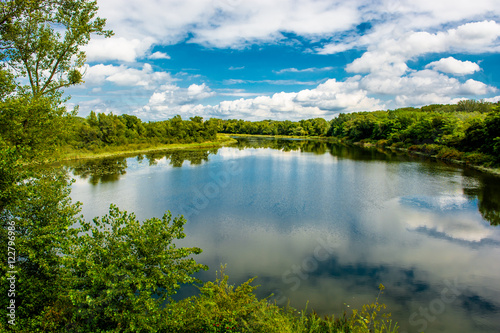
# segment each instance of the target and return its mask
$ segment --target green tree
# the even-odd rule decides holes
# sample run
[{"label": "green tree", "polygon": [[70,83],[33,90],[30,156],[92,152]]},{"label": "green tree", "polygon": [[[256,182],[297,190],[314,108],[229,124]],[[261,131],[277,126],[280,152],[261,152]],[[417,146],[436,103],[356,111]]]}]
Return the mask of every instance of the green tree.
[{"label": "green tree", "polygon": [[17,76],[27,78],[29,82],[29,87],[20,87],[19,92],[28,93],[35,98],[45,95],[61,96],[61,88],[81,83],[82,79],[81,69],[85,61],[85,54],[80,48],[88,43],[92,34],[111,36],[112,32],[108,30],[104,30],[105,20],[96,16],[98,8],[96,1],[82,0],[53,0],[51,1],[8,1],[2,2],[2,9],[8,13],[14,12],[14,14],[3,14],[8,17],[3,21],[0,31],[1,35],[0,48],[4,60]]},{"label": "green tree", "polygon": [[[5,261],[0,264],[1,294],[6,296],[9,285],[6,278],[12,278],[11,270],[15,269],[16,293],[14,300],[16,304],[16,326],[8,327],[19,331],[30,332],[43,330],[54,331],[46,317],[57,309],[65,309],[68,282],[63,273],[62,259],[76,236],[76,229],[71,228],[77,221],[78,206],[72,204],[69,198],[69,183],[66,174],[41,168],[40,164],[51,156],[47,153],[62,129],[61,120],[66,113],[62,98],[62,88],[82,82],[81,70],[85,58],[79,47],[87,44],[92,33],[110,36],[112,32],[104,30],[105,20],[96,17],[97,6],[95,1],[81,0],[14,0],[0,2],[0,157],[0,242],[7,245],[10,240],[16,251],[11,266],[7,266]],[[7,296],[0,299],[0,330],[6,327],[6,308]],[[8,258],[5,245],[0,251],[3,258]]]},{"label": "green tree", "polygon": [[198,281],[190,275],[206,267],[197,263],[189,256],[203,252],[198,248],[177,248],[174,241],[185,237],[183,226],[186,220],[182,217],[172,219],[170,212],[166,213],[162,219],[154,218],[141,222],[136,219],[135,215],[120,211],[117,207],[111,206],[109,215],[94,219],[93,223],[83,222],[83,231],[87,233],[79,238],[72,256],[66,258],[66,264],[71,270],[74,285],[70,292],[70,297],[76,309],[77,323],[92,331],[138,332],[143,330],[154,331],[160,319],[162,306],[182,284]]},{"label": "green tree", "polygon": [[[13,231],[14,246],[17,259],[14,263],[16,282],[15,303],[18,328],[33,331],[43,323],[45,314],[58,304],[67,293],[68,285],[62,275],[61,255],[68,253],[69,246],[75,239],[77,230],[70,227],[78,221],[75,217],[79,210],[78,205],[71,204],[67,177],[65,173],[55,171],[41,173],[21,173],[18,177],[22,182],[10,188],[8,204],[4,208],[0,214],[0,243],[8,244],[9,231]],[[12,271],[4,259],[0,266],[2,272],[1,303],[2,322],[7,319],[6,312],[7,304],[10,300],[6,297],[8,285],[6,278],[13,276],[7,271]],[[3,246],[0,250],[2,257],[7,258],[7,247]]]},{"label": "green tree", "polygon": [[0,128],[2,128],[0,135],[6,144],[12,147],[18,147],[17,152],[22,154],[23,158],[30,159],[38,159],[46,158],[48,153],[55,143],[57,136],[63,131],[63,117],[66,112],[65,108],[60,105],[59,101],[46,97],[41,97],[36,99],[25,96],[17,96],[0,102]]}]

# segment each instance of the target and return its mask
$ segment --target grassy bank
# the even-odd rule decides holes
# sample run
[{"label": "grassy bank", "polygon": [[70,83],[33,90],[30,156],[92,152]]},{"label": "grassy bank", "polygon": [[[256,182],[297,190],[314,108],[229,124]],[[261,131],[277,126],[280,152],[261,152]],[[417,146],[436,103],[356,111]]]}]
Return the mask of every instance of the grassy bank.
[{"label": "grassy bank", "polygon": [[87,159],[102,158],[136,154],[148,153],[157,151],[172,150],[203,149],[219,147],[236,143],[236,140],[224,134],[217,134],[217,141],[211,141],[199,143],[186,143],[164,144],[151,144],[145,143],[121,145],[116,145],[108,146],[91,150],[83,149],[76,149],[69,147],[62,147],[58,150],[56,160],[61,161],[78,160]]},{"label": "grassy bank", "polygon": [[474,169],[483,172],[495,175],[500,176],[500,167],[491,166],[491,157],[485,154],[474,152],[463,152],[453,148],[441,145],[434,144],[412,145],[405,145],[399,144],[387,145],[386,140],[374,141],[369,140],[367,141],[364,140],[359,142],[343,142],[366,148],[376,148],[393,151],[395,150],[404,152],[410,155],[415,155],[451,163]]},{"label": "grassy bank", "polygon": [[275,135],[255,134],[219,134],[222,135],[229,135],[237,137],[246,137],[267,138],[275,138],[280,139],[278,138],[289,139],[304,139],[325,140],[329,140],[333,138],[331,138],[316,136],[304,136],[284,135]]},{"label": "grassy bank", "polygon": [[413,145],[400,143],[389,145],[387,140],[373,140],[367,139],[359,141],[350,140],[346,138],[330,137],[307,136],[263,135],[239,134],[233,134],[233,136],[243,137],[297,139],[304,139],[318,140],[356,146],[369,149],[374,148],[390,151],[398,151],[403,152],[409,155],[416,155],[424,157],[443,161],[475,169],[484,172],[500,176],[500,168],[492,165],[492,157],[487,154],[475,152],[463,152],[456,149],[442,145],[432,144]]}]

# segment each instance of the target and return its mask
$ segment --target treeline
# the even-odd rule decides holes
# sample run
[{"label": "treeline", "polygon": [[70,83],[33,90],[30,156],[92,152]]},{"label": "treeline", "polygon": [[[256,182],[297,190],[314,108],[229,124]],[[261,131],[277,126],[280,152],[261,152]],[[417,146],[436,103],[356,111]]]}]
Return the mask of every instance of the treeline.
[{"label": "treeline", "polygon": [[221,133],[236,134],[269,135],[298,136],[324,136],[327,132],[330,125],[324,118],[315,118],[313,119],[303,120],[296,122],[287,120],[283,121],[266,120],[253,122],[249,121],[231,119],[229,120],[221,120],[220,123],[219,130]]},{"label": "treeline", "polygon": [[465,100],[453,105],[430,105],[419,108],[404,108],[395,110],[342,114],[328,122],[321,118],[303,120],[296,122],[267,120],[254,122],[239,120],[222,120],[219,129],[222,133],[242,134],[279,135],[333,137],[352,142],[369,142],[385,147],[406,148],[412,151],[418,151],[444,158],[462,160],[468,163],[490,166],[500,164],[500,105],[487,102],[471,100]]},{"label": "treeline", "polygon": [[444,158],[460,160],[473,164],[496,165],[500,164],[500,105],[496,104],[473,101],[464,101],[454,105],[435,105],[425,106],[419,109],[409,108],[386,111],[340,114],[338,118],[332,120],[328,134],[355,142],[372,142],[385,147],[407,148],[412,151],[418,151]]},{"label": "treeline", "polygon": [[124,114],[120,115],[98,113],[98,115],[93,110],[87,118],[75,117],[69,117],[67,120],[67,129],[59,140],[59,145],[68,145],[76,149],[85,149],[92,150],[112,145],[123,145],[140,143],[157,144],[187,143],[215,141],[218,128],[218,122],[215,118],[203,122],[203,118],[198,116],[189,118],[191,120],[183,120],[180,116],[176,116],[168,120],[153,122],[144,122],[136,116]]},{"label": "treeline", "polygon": [[430,105],[419,108],[403,108],[394,110],[341,114],[330,121],[320,118],[295,121],[277,121],[273,120],[249,121],[232,119],[226,120],[212,118],[204,121],[202,117],[196,116],[184,121],[179,115],[165,121],[145,122],[135,116],[125,114],[117,115],[91,112],[87,118],[68,117],[65,123],[66,130],[56,142],[60,145],[80,149],[93,150],[113,146],[123,146],[129,144],[146,144],[150,145],[215,141],[217,133],[309,137],[334,137],[351,142],[369,142],[384,147],[403,148],[450,159],[462,160],[468,163],[489,166],[498,165],[500,161],[500,104],[471,100],[465,100],[453,105]]}]

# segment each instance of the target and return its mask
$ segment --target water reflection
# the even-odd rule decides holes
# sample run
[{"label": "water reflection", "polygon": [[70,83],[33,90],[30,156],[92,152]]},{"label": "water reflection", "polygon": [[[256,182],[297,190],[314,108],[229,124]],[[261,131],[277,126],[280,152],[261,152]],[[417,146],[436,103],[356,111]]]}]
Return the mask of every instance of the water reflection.
[{"label": "water reflection", "polygon": [[323,314],[338,313],[375,300],[380,282],[387,287],[382,299],[406,332],[497,332],[500,325],[500,267],[497,263],[500,255],[500,230],[497,226],[500,203],[499,178],[444,163],[415,159],[403,154],[307,140],[244,139],[236,147],[202,152],[170,152],[125,159],[128,173],[116,181],[91,186],[80,179],[75,183],[72,197],[84,203],[84,215],[89,218],[105,213],[111,202],[136,213],[140,219],[162,215],[168,208],[174,215],[183,214],[187,203],[194,205],[185,228],[187,238],[179,242],[180,246],[198,246],[204,250],[198,260],[212,269],[199,275],[203,280],[212,280],[220,263],[227,263],[231,283],[239,283],[258,275],[259,297],[266,297],[273,293],[276,301],[291,301],[291,305],[302,308],[310,300],[310,307]]},{"label": "water reflection", "polygon": [[466,170],[464,173],[465,178],[463,190],[466,196],[471,199],[478,198],[478,207],[479,211],[485,220],[489,221],[491,225],[496,225],[497,227],[500,223],[500,183],[497,177],[485,174],[481,175],[479,181],[470,180],[472,176],[470,171]]},{"label": "water reflection", "polygon": [[181,167],[185,161],[189,161],[191,165],[199,165],[204,162],[208,162],[209,155],[213,154],[217,154],[218,150],[217,148],[206,150],[186,150],[164,151],[152,152],[140,157],[141,159],[145,157],[149,160],[149,165],[156,165],[159,160],[165,159],[169,159],[169,164],[175,167]]},{"label": "water reflection", "polygon": [[[73,174],[83,179],[88,179],[92,185],[96,185],[102,183],[118,181],[122,175],[125,175],[128,166],[127,161],[128,157],[113,157],[98,159],[84,160],[73,162],[68,162],[66,165]],[[182,167],[186,160],[192,165],[199,165],[209,160],[209,155],[213,154],[217,154],[218,148],[207,150],[187,150],[165,151],[156,151],[136,156],[137,162],[143,162],[145,158],[150,166],[157,165],[160,160],[166,159],[172,167]]]},{"label": "water reflection", "polygon": [[375,147],[364,149],[354,146],[341,143],[324,140],[291,139],[273,138],[245,137],[233,136],[239,141],[236,146],[240,149],[255,148],[267,148],[286,152],[295,151],[318,154],[319,155],[328,153],[336,157],[360,161],[384,160],[389,162],[416,161],[416,157],[411,157],[402,152],[387,150]]},{"label": "water reflection", "polygon": [[[287,152],[293,151],[321,155],[328,153],[336,158],[358,161],[410,162],[419,159],[423,162],[430,162],[424,158],[415,158],[404,153],[374,148],[364,149],[347,145],[325,141],[293,139],[260,138],[250,137],[236,137],[238,141],[237,148],[241,150],[252,148],[267,148]],[[498,226],[500,222],[500,184],[499,177],[481,173],[468,169],[463,169],[463,194],[467,197],[462,200],[477,201],[477,208],[484,219],[492,225]],[[101,183],[118,181],[126,172],[127,166],[127,157],[121,157],[81,161],[68,165],[74,174],[84,179],[88,179],[91,184],[95,185]],[[136,160],[142,162],[145,158],[150,166],[157,165],[160,160],[167,160],[172,167],[182,167],[186,160],[192,165],[198,165],[209,161],[209,155],[217,155],[218,149],[214,148],[207,150],[188,150],[158,151],[136,156]],[[442,162],[433,162],[439,167],[427,168],[425,164],[419,166],[421,171],[427,173],[438,176],[442,175],[448,169],[455,171],[456,167]]]},{"label": "water reflection", "polygon": [[70,169],[76,177],[77,176],[83,179],[88,179],[91,184],[95,185],[101,182],[102,183],[118,181],[121,175],[126,174],[127,162],[124,157],[119,157],[117,158],[113,158],[95,159],[76,162],[70,165]]}]

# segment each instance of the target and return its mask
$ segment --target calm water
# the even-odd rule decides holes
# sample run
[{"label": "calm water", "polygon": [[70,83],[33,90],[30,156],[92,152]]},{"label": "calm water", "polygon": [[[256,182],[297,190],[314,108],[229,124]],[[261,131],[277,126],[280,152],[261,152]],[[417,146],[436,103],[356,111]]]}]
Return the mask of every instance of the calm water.
[{"label": "calm water", "polygon": [[289,298],[292,306],[304,308],[306,303],[320,314],[339,313],[375,300],[380,282],[387,288],[379,300],[386,304],[404,332],[500,332],[500,192],[500,178],[437,162],[415,159],[402,155],[312,141],[261,139],[240,139],[239,145],[201,152],[183,151],[97,161],[72,165],[76,180],[72,192],[73,199],[83,202],[83,214],[89,219],[106,213],[111,202],[141,218],[163,215],[166,210],[187,216],[186,237],[180,245],[200,247],[205,251],[196,259],[212,268],[199,276],[213,280],[220,263],[228,263],[227,273],[235,284],[257,275],[258,293],[262,298],[274,292],[273,299],[283,305]]}]

